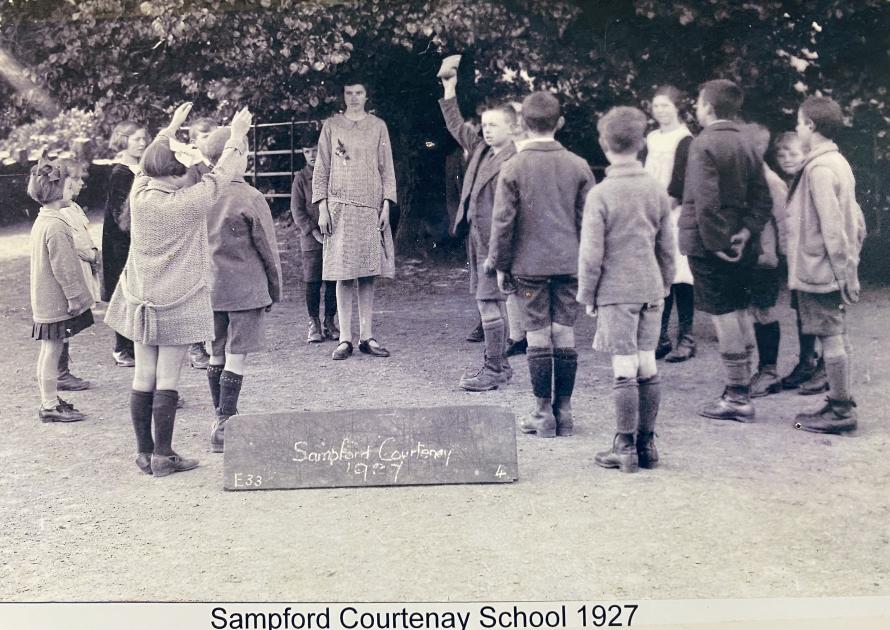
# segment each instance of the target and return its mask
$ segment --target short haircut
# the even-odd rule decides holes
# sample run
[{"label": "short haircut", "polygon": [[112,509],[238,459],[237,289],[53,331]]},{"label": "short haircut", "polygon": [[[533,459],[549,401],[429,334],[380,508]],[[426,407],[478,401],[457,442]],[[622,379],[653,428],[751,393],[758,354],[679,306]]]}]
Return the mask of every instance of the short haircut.
[{"label": "short haircut", "polygon": [[779,134],[775,139],[773,145],[774,149],[778,150],[783,148],[787,148],[793,145],[796,145],[802,149],[802,141],[796,132],[790,131]]},{"label": "short haircut", "polygon": [[497,103],[486,106],[483,113],[491,111],[496,112],[501,112],[506,117],[508,125],[515,125],[518,121],[518,115],[516,110],[512,104],[508,102]]},{"label": "short haircut", "polygon": [[226,126],[218,128],[211,133],[207,139],[205,145],[207,158],[210,162],[215,164],[221,156],[226,143],[231,136],[231,128]]},{"label": "short haircut", "polygon": [[201,117],[192,122],[188,130],[189,138],[191,142],[194,142],[198,133],[207,133],[219,127],[215,120],[208,117]]},{"label": "short haircut", "polygon": [[348,75],[340,81],[341,94],[345,96],[345,91],[347,87],[361,85],[364,89],[369,101],[371,98],[372,92],[372,88],[366,77],[360,74],[351,74],[353,75]]},{"label": "short haircut", "polygon": [[526,96],[522,103],[522,117],[525,124],[531,131],[539,133],[547,133],[556,131],[561,114],[559,101],[552,93],[544,91],[538,91]]},{"label": "short haircut", "polygon": [[814,130],[829,139],[834,139],[844,126],[843,115],[840,105],[831,98],[822,96],[810,96],[802,103],[799,110],[803,117],[810,120],[814,123]]},{"label": "short haircut", "polygon": [[678,110],[682,107],[685,97],[684,93],[675,86],[669,84],[665,84],[657,87],[653,95],[653,99],[658,96],[664,96],[669,99]]},{"label": "short haircut", "polygon": [[36,165],[32,167],[27,186],[27,195],[40,204],[45,204],[62,199],[65,180],[70,177],[77,177],[82,175],[81,166],[75,160],[65,159],[50,159],[41,158]]},{"label": "short haircut", "polygon": [[732,119],[737,115],[741,108],[744,98],[742,90],[733,82],[725,79],[719,79],[706,82],[700,86],[700,96],[703,101],[711,105],[718,119]]},{"label": "short haircut", "polygon": [[135,122],[130,120],[126,120],[119,123],[114,127],[109,140],[109,147],[112,151],[119,152],[127,149],[129,137],[138,131],[145,128]]},{"label": "short haircut", "polygon": [[647,119],[644,113],[635,107],[619,106],[611,109],[597,121],[597,129],[601,138],[612,152],[620,154],[635,153],[640,149],[644,139],[647,126]]},{"label": "short haircut", "polygon": [[163,136],[159,136],[145,150],[140,161],[140,165],[145,174],[151,177],[181,176],[187,173],[187,167],[177,160],[174,153],[170,148],[168,139]]}]

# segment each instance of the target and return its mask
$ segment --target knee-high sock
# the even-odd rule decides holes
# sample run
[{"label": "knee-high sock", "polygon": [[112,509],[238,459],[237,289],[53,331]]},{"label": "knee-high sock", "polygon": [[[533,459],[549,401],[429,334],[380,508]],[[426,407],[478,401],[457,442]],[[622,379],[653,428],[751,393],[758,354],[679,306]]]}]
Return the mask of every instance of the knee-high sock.
[{"label": "knee-high sock", "polygon": [[675,300],[678,314],[678,337],[691,337],[693,333],[694,311],[694,292],[693,285],[683,283],[679,283],[672,286],[672,293],[676,296]]},{"label": "knee-high sock", "polygon": [[748,388],[750,381],[750,354],[747,352],[743,353],[721,353],[721,357],[726,371],[727,384],[732,387],[737,388]]},{"label": "knee-high sock", "polygon": [[615,406],[617,433],[632,434],[637,431],[639,420],[639,386],[636,378],[619,377],[614,380],[613,389],[613,398]]},{"label": "knee-high sock", "polygon": [[154,450],[154,441],[152,435],[152,421],[154,392],[146,392],[135,390],[131,390],[130,397],[130,408],[131,418],[136,438],[137,448],[137,453],[152,453]]},{"label": "knee-high sock", "polygon": [[674,301],[674,289],[672,285],[670,293],[665,297],[663,310],[661,320],[660,341],[669,341],[668,333],[670,318]]},{"label": "knee-high sock", "polygon": [[757,343],[758,357],[758,368],[761,369],[766,366],[776,366],[777,362],[780,342],[780,325],[778,321],[767,324],[754,323],[755,338]]},{"label": "knee-high sock", "polygon": [[155,390],[152,408],[154,423],[154,454],[165,456],[173,455],[172,440],[177,408],[178,392],[174,390]]},{"label": "knee-high sock", "polygon": [[336,288],[336,281],[324,281],[324,299],[325,317],[335,317],[337,313]]},{"label": "knee-high sock", "polygon": [[482,320],[485,348],[485,354],[489,359],[498,360],[503,357],[505,346],[505,321],[499,317],[497,319],[491,320]]},{"label": "knee-high sock", "polygon": [[313,318],[318,318],[320,314],[320,305],[321,297],[320,295],[322,283],[321,281],[305,282],[305,293],[308,315]]},{"label": "knee-high sock", "polygon": [[220,392],[219,415],[227,417],[238,414],[237,407],[243,380],[243,376],[229,371],[223,371],[220,380]]},{"label": "knee-high sock", "polygon": [[215,409],[219,409],[220,403],[220,379],[224,369],[224,365],[217,365],[209,364],[207,371],[208,382],[213,404]]},{"label": "knee-high sock", "polygon": [[553,364],[553,350],[550,348],[534,347],[530,346],[527,351],[527,359],[531,382],[535,397],[550,400],[552,396]]},{"label": "knee-high sock", "polygon": [[558,347],[553,349],[553,363],[554,399],[567,398],[571,398],[574,388],[577,370],[578,358],[577,351],[573,348],[562,348]]},{"label": "knee-high sock", "polygon": [[827,378],[829,385],[829,397],[834,400],[847,401],[852,399],[850,388],[849,369],[848,356],[845,354],[840,356],[826,357],[824,361]]},{"label": "knee-high sock", "polygon": [[639,433],[652,433],[655,429],[656,420],[660,405],[661,390],[660,389],[660,376],[657,374],[647,379],[637,378],[638,388],[639,428]]}]

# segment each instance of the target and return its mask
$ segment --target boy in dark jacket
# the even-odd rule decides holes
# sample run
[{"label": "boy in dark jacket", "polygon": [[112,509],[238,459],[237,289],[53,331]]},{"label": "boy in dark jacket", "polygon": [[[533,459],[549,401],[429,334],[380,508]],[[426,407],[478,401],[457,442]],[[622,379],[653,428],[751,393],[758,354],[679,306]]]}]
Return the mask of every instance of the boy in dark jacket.
[{"label": "boy in dark jacket", "polygon": [[457,104],[455,76],[442,77],[444,92],[440,105],[448,130],[455,139],[471,156],[465,174],[460,201],[452,233],[458,236],[469,231],[468,243],[471,283],[470,288],[475,297],[481,317],[484,341],[483,365],[479,370],[467,370],[460,379],[459,386],[468,391],[491,391],[510,380],[512,371],[505,355],[506,335],[506,323],[505,294],[500,290],[493,270],[483,268],[483,262],[487,256],[496,186],[501,168],[516,152],[513,140],[516,124],[516,112],[510,105],[489,109],[482,114],[482,140],[465,125]]},{"label": "boy in dark jacket", "polygon": [[526,97],[522,105],[522,124],[528,135],[518,153],[502,167],[495,198],[487,268],[496,269],[501,290],[511,290],[514,280],[524,314],[528,343],[527,358],[536,404],[534,411],[519,425],[522,431],[544,437],[573,434],[571,401],[577,365],[573,327],[575,323],[579,242],[584,201],[595,180],[590,168],[582,158],[566,150],[553,136],[564,124],[557,98],[552,93],[540,91]]},{"label": "boy in dark jacket", "polygon": [[616,107],[597,122],[601,145],[611,165],[606,172],[606,179],[592,189],[586,199],[581,234],[578,277],[578,302],[587,305],[588,314],[599,316],[593,349],[611,354],[614,377],[613,396],[615,405],[617,429],[611,449],[596,454],[595,463],[606,468],[617,468],[623,472],[635,472],[639,466],[653,468],[659,460],[654,441],[655,423],[660,401],[660,389],[655,356],[665,295],[670,293],[675,271],[673,227],[671,221],[671,202],[661,183],[646,171],[636,157],[643,143],[647,120],[642,111],[629,107]]},{"label": "boy in dark jacket", "polygon": [[696,307],[712,316],[727,377],[727,383],[722,396],[700,407],[699,414],[711,418],[745,422],[753,419],[755,412],[750,400],[751,356],[754,347],[747,348],[747,309],[750,303],[748,272],[756,262],[758,236],[771,215],[772,202],[764,174],[762,160],[742,132],[740,125],[733,121],[743,102],[743,93],[729,80],[713,80],[702,85],[696,105],[696,115],[704,130],[691,143],[685,183],[683,205],[678,228],[680,251],[688,257],[693,275]]},{"label": "boy in dark jacket", "polygon": [[[238,413],[237,406],[243,379],[247,354],[261,351],[264,346],[264,315],[281,297],[281,265],[271,211],[262,194],[241,178],[233,182],[219,198],[208,213],[208,237],[211,266],[211,303],[214,314],[214,337],[208,369],[209,388],[217,415],[211,429],[211,451],[223,452],[225,424],[229,417]],[[214,163],[218,160],[230,135],[230,129],[225,127],[214,131],[207,141],[207,157]]]},{"label": "boy in dark jacket", "polygon": [[[318,224],[319,213],[318,204],[312,204],[312,181],[317,151],[317,146],[302,149],[307,164],[294,177],[291,194],[291,211],[294,222],[300,233],[300,240],[302,255],[302,270],[307,308],[310,320],[307,338],[307,343],[319,343],[327,339],[339,339],[339,329],[336,324],[336,281],[322,282],[322,269],[323,239]],[[320,304],[322,283],[325,288],[325,308],[324,323],[320,319]]]}]

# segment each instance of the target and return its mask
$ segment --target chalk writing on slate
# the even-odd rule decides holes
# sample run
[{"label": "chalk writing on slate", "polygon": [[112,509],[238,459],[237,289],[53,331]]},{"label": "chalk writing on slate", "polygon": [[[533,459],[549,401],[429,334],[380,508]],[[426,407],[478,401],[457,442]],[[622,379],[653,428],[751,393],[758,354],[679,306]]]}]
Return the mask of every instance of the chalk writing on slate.
[{"label": "chalk writing on slate", "polygon": [[293,489],[301,488],[513,482],[518,478],[514,415],[508,409],[491,406],[453,406],[449,407],[352,410],[325,412],[284,412],[235,416],[227,422],[224,461],[225,490]]}]

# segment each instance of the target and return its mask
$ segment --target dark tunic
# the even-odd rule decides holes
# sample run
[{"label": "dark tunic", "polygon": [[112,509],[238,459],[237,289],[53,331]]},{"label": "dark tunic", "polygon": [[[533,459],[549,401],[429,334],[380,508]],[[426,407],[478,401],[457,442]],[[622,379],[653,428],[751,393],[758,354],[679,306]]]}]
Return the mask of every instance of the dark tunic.
[{"label": "dark tunic", "polygon": [[[128,257],[130,245],[128,198],[135,174],[125,164],[115,164],[110,175],[105,203],[102,239],[103,282],[102,291],[102,300],[108,302],[113,294]],[[126,229],[121,228],[122,218]]]}]

